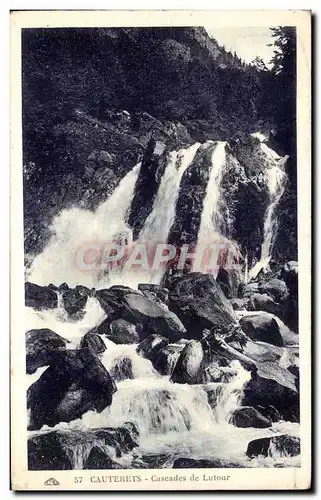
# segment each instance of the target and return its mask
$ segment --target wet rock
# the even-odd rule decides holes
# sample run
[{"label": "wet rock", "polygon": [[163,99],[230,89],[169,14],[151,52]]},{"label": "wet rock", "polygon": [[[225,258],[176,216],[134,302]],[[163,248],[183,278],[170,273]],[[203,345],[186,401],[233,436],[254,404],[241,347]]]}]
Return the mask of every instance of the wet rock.
[{"label": "wet rock", "polygon": [[242,407],[235,410],[231,416],[230,421],[234,426],[244,428],[250,427],[257,428],[266,428],[271,427],[272,424],[270,420],[264,416],[257,410],[252,407],[248,406],[246,407]]},{"label": "wet rock", "polygon": [[103,340],[99,334],[93,332],[89,332],[82,337],[80,344],[80,348],[86,348],[90,349],[93,353],[99,354],[105,351],[106,350],[106,346]]},{"label": "wet rock", "polygon": [[37,310],[48,309],[52,309],[57,307],[58,301],[56,292],[50,288],[45,286],[41,286],[26,281],[25,286],[25,304],[27,307],[31,307]]},{"label": "wet rock", "polygon": [[296,377],[290,371],[283,367],[280,361],[265,361],[256,364],[257,370],[252,372],[251,380],[246,385],[244,389],[244,396],[242,402],[243,405],[256,407],[270,405],[277,409],[283,419],[289,421],[299,421],[299,395],[296,383]]},{"label": "wet rock", "polygon": [[96,446],[91,449],[88,457],[85,462],[83,469],[90,469],[88,470],[95,469],[122,469],[123,467],[112,460],[102,449]]},{"label": "wet rock", "polygon": [[139,284],[138,286],[138,290],[142,291],[145,296],[150,299],[161,303],[166,304],[168,303],[168,299],[169,291],[168,289],[159,285],[153,284]]},{"label": "wet rock", "polygon": [[196,242],[201,220],[203,201],[205,197],[208,182],[212,165],[212,156],[216,146],[215,142],[209,141],[200,146],[196,152],[191,164],[185,171],[181,179],[178,197],[176,204],[175,219],[171,227],[168,237],[168,243],[175,245],[176,247],[180,247],[184,244],[192,244]]},{"label": "wet rock", "polygon": [[204,358],[204,354],[203,347],[201,342],[196,340],[191,340],[183,349],[178,359],[171,377],[171,381],[175,383],[187,384],[195,384],[199,382],[199,376],[202,363]]},{"label": "wet rock", "polygon": [[108,317],[109,323],[113,320],[122,317],[123,305],[121,300],[123,293],[117,295],[117,293],[113,293],[110,289],[102,289],[96,291],[96,297],[99,301],[100,305]]},{"label": "wet rock", "polygon": [[[58,408],[60,404],[66,397],[67,392],[72,388],[74,391],[82,389],[89,392],[92,405],[95,410],[100,412],[107,406],[111,405],[113,393],[117,390],[115,384],[107,371],[97,356],[88,349],[78,349],[63,352],[55,364],[49,367],[34,384],[29,387],[27,399],[30,410],[30,422],[29,429],[38,429],[45,425],[53,426],[61,421]],[[79,417],[73,414],[74,403],[64,405],[65,419],[67,422]],[[71,396],[71,400],[77,399],[77,408],[82,405],[82,400],[79,394]],[[65,411],[65,407],[71,409],[69,413]]]},{"label": "wet rock", "polygon": [[[31,470],[63,470],[91,468],[99,468],[98,464],[107,466],[108,465],[113,466],[110,468],[119,468],[115,462],[110,460],[108,453],[113,453],[113,456],[119,457],[130,452],[137,446],[138,431],[134,424],[129,422],[118,428],[111,428],[89,429],[85,431],[77,430],[54,431],[43,433],[30,437],[28,441],[28,468]],[[103,462],[103,455],[105,455],[107,461]],[[97,453],[97,449],[101,450],[102,454]],[[86,451],[89,453],[86,457]]]},{"label": "wet rock", "polygon": [[178,317],[174,313],[159,306],[157,303],[150,300],[143,296],[133,294],[129,294],[123,297],[123,302],[125,310],[124,315],[128,321],[136,324],[139,323],[143,326],[145,334],[159,333],[173,341],[178,340],[183,337],[186,330]]},{"label": "wet rock", "polygon": [[129,287],[122,285],[113,285],[107,290],[111,293],[118,297],[122,297],[127,294],[136,294],[134,293],[141,295],[141,293],[137,290],[132,289]]},{"label": "wet rock", "polygon": [[296,261],[288,261],[283,267],[280,273],[280,277],[285,283],[288,289],[291,296],[297,297],[298,295],[298,262]]},{"label": "wet rock", "polygon": [[28,439],[28,470],[72,470],[72,463],[67,451],[63,446],[61,442],[59,432],[50,432],[48,433],[35,436]]},{"label": "wet rock", "polygon": [[282,314],[283,309],[281,305],[276,303],[267,293],[262,294],[258,293],[254,293],[248,301],[247,306],[248,311],[262,311],[270,313],[279,316]]},{"label": "wet rock", "polygon": [[133,235],[135,241],[138,237],[139,233],[153,206],[153,203],[157,193],[161,178],[162,178],[167,162],[166,145],[151,138],[145,151],[140,170],[136,183],[134,196],[132,202],[128,218],[128,225],[133,228]]},{"label": "wet rock", "polygon": [[243,316],[240,320],[240,326],[244,332],[250,339],[269,343],[278,346],[283,346],[284,342],[280,332],[279,326],[275,318],[267,313],[260,313],[253,315]]},{"label": "wet rock", "polygon": [[184,344],[168,344],[168,345],[158,350],[155,358],[154,365],[157,371],[163,375],[171,375],[175,367],[177,361],[181,353],[184,348]]},{"label": "wet rock", "polygon": [[68,422],[79,418],[89,410],[95,411],[95,407],[90,391],[83,389],[77,389],[75,390],[68,390],[63,397],[63,399],[57,405],[56,409],[57,419],[60,422]]},{"label": "wet rock", "polygon": [[234,297],[237,297],[238,288],[239,284],[239,275],[233,270],[229,271],[220,266],[216,279],[216,281],[220,286],[226,298],[231,299]]},{"label": "wet rock", "polygon": [[207,328],[228,326],[236,322],[236,315],[231,305],[216,282],[212,275],[206,275],[199,273],[190,273],[175,280],[170,290],[169,301],[169,308],[177,314],[187,330],[186,337],[189,338],[200,339],[202,335],[202,330]]},{"label": "wet rock", "polygon": [[286,434],[274,436],[252,440],[248,445],[246,453],[250,458],[256,457],[260,455],[268,456],[272,446],[274,450],[285,456],[296,456],[300,454],[300,438]]},{"label": "wet rock", "polygon": [[169,343],[168,339],[160,335],[153,334],[150,335],[141,342],[137,348],[137,352],[145,357],[151,361],[154,359],[157,353],[161,348],[166,347]]},{"label": "wet rock", "polygon": [[[254,333],[254,336],[258,335],[260,336],[252,339],[259,340],[263,342],[272,343],[272,342],[264,338],[268,336],[269,328],[269,324],[272,325],[273,330],[276,322],[279,332],[282,338],[283,345],[297,345],[299,341],[298,335],[294,332],[289,329],[279,317],[270,313],[262,312],[258,312],[257,314],[251,315],[247,315],[243,316],[240,320],[240,324],[243,330],[248,336],[248,337],[252,338],[247,329],[252,329],[252,323],[254,330],[256,327],[258,332],[263,324],[263,328],[262,332],[266,332],[267,334],[261,337],[261,330],[260,333]],[[254,318],[253,323],[250,318]],[[275,341],[273,345],[278,345]]]},{"label": "wet rock", "polygon": [[77,293],[78,291],[80,295],[89,297],[94,296],[94,293],[95,289],[90,289],[82,285],[76,285],[75,290],[77,290]]},{"label": "wet rock", "polygon": [[247,309],[248,300],[244,298],[233,298],[229,301],[234,310],[242,310]]},{"label": "wet rock", "polygon": [[49,365],[55,362],[59,353],[65,350],[68,343],[68,341],[49,329],[39,329],[37,330],[29,330],[26,334],[26,365],[27,373],[30,374],[34,373],[39,367]]},{"label": "wet rock", "polygon": [[274,278],[270,280],[261,284],[260,285],[260,289],[261,293],[265,293],[271,297],[274,301],[278,302],[278,303],[283,301],[287,298],[288,294],[288,290],[286,285],[284,281],[277,278]]},{"label": "wet rock", "polygon": [[181,457],[183,458],[178,458],[174,461],[172,469],[177,469],[200,468],[240,468],[243,466],[233,462],[229,462],[222,459],[206,460],[208,459],[195,459],[187,458]]},{"label": "wet rock", "polygon": [[110,327],[110,334],[108,334],[108,338],[116,344],[132,344],[139,343],[140,338],[138,334],[134,325],[125,320],[120,318],[111,322]]},{"label": "wet rock", "polygon": [[86,304],[88,296],[79,290],[75,289],[70,289],[63,292],[62,299],[63,305],[69,316],[73,316],[83,310]]},{"label": "wet rock", "polygon": [[273,405],[264,406],[258,405],[257,408],[261,415],[265,416],[268,419],[272,422],[278,422],[281,418],[280,414],[277,409],[272,406]]},{"label": "wet rock", "polygon": [[201,374],[201,378],[200,383],[207,383],[212,382],[217,383],[221,382],[222,383],[227,383],[231,381],[237,374],[236,370],[228,366],[221,366],[216,362],[212,362],[206,366]]},{"label": "wet rock", "polygon": [[113,379],[117,382],[117,381],[121,381],[127,379],[134,379],[132,367],[132,362],[130,358],[124,357],[119,359],[118,359],[112,369],[110,370],[110,374]]}]

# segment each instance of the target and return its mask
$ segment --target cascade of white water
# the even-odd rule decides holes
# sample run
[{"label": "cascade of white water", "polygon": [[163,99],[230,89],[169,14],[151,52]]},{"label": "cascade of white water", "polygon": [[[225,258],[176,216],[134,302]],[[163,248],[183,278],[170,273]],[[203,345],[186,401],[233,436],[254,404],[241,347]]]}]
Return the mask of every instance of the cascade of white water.
[{"label": "cascade of white water", "polygon": [[[267,185],[269,192],[269,204],[265,215],[264,226],[263,241],[261,249],[261,257],[259,261],[249,272],[249,278],[255,277],[262,268],[265,269],[268,265],[270,261],[273,248],[278,229],[278,220],[276,214],[276,209],[283,194],[285,188],[287,177],[284,170],[284,166],[289,156],[286,156],[281,159],[276,158],[273,166],[267,169]],[[262,144],[267,149],[271,150]]]},{"label": "cascade of white water", "polygon": [[52,283],[58,285],[66,281],[71,287],[81,283],[89,287],[96,287],[101,277],[101,270],[98,263],[89,266],[85,259],[90,258],[91,251],[97,256],[105,244],[112,241],[115,236],[119,235],[129,241],[132,239],[131,231],[126,222],[126,216],[133,197],[135,185],[139,172],[140,164],[138,164],[123,178],[110,197],[94,212],[77,208],[64,210],[55,218],[51,227],[52,236],[44,251],[35,258],[28,273],[28,280],[43,286]]},{"label": "cascade of white water", "polygon": [[54,309],[50,309],[39,311],[29,307],[25,307],[25,319],[26,331],[33,329],[41,329],[48,328],[70,341],[66,348],[75,348],[83,335],[97,326],[99,326],[106,317],[105,313],[102,309],[98,300],[93,297],[88,297],[84,310],[84,314],[79,320],[71,321],[62,305]]}]

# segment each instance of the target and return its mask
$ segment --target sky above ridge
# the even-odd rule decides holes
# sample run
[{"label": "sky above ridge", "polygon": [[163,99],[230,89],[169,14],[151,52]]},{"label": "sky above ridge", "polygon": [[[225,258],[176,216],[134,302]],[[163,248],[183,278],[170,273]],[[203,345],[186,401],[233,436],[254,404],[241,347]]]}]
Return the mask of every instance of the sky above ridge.
[{"label": "sky above ridge", "polygon": [[268,65],[273,55],[273,47],[266,46],[273,41],[269,27],[214,27],[204,26],[210,36],[216,39],[220,45],[224,45],[226,49],[236,53],[240,58],[248,63],[254,60],[258,56],[262,58],[267,65]]}]

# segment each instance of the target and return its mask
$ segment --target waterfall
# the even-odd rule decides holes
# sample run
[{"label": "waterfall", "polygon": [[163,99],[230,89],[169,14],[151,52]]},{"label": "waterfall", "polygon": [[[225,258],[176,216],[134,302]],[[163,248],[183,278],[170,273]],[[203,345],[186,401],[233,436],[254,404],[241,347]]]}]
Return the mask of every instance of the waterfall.
[{"label": "waterfall", "polygon": [[50,283],[58,285],[66,281],[71,286],[75,286],[81,283],[89,287],[96,287],[101,279],[101,272],[98,263],[92,267],[85,266],[83,261],[86,257],[86,249],[90,258],[90,252],[94,250],[95,254],[99,253],[107,242],[111,242],[117,236],[130,242],[132,238],[131,230],[126,223],[126,218],[133,196],[136,182],[141,164],[137,164],[120,182],[118,186],[107,200],[101,204],[95,212],[76,208],[64,210],[55,218],[51,227],[52,235],[44,251],[35,258],[28,273],[28,280],[39,285],[46,285]]},{"label": "waterfall", "polygon": [[187,149],[180,150],[178,153],[174,152],[171,153],[170,160],[167,166],[159,187],[152,211],[149,215],[141,232],[139,237],[140,241],[148,241],[166,243],[168,238],[169,231],[174,220],[176,204],[179,192],[180,181],[185,171],[192,162],[200,143],[196,143]]},{"label": "waterfall", "polygon": [[[276,214],[276,209],[284,192],[287,178],[284,168],[285,163],[289,157],[286,156],[278,160],[279,157],[275,158],[276,162],[274,162],[273,166],[267,169],[267,185],[269,193],[269,204],[265,216],[264,223],[263,242],[261,248],[261,256],[259,262],[249,271],[249,278],[255,277],[261,269],[265,269],[271,260],[272,252],[278,229],[278,220]],[[268,149],[272,151],[263,144],[260,146],[265,146],[265,150]]]}]

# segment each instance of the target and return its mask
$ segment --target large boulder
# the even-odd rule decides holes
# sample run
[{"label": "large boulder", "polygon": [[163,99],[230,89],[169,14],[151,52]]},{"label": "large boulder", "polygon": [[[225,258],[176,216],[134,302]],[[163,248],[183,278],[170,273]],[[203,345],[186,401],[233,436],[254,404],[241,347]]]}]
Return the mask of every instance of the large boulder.
[{"label": "large boulder", "polygon": [[270,296],[273,300],[279,303],[285,301],[288,296],[288,290],[286,285],[284,281],[277,278],[273,278],[269,280],[260,284],[259,288],[261,293],[265,293]]},{"label": "large boulder", "polygon": [[97,354],[101,354],[102,353],[106,350],[106,346],[101,336],[98,334],[94,332],[89,332],[83,336],[80,342],[80,348],[86,348]]},{"label": "large boulder", "polygon": [[[297,345],[299,341],[298,335],[289,329],[280,318],[273,314],[265,312],[258,312],[255,314],[244,315],[240,320],[240,325],[242,329],[248,337],[254,340],[270,343],[277,346],[288,345]],[[279,336],[281,336],[281,341]]]},{"label": "large boulder", "polygon": [[123,297],[124,311],[123,316],[130,322],[135,324],[139,323],[142,327],[141,331],[145,337],[153,333],[162,335],[173,341],[181,339],[184,335],[186,331],[184,326],[178,317],[174,313],[159,306],[157,303],[150,300],[146,297],[135,294],[129,294]]},{"label": "large boulder", "polygon": [[109,323],[114,319],[116,319],[122,316],[123,306],[121,299],[125,293],[120,293],[114,292],[109,289],[100,289],[102,290],[97,290],[95,295],[99,302],[101,307],[107,315],[107,320],[108,318]]},{"label": "large boulder", "polygon": [[65,291],[62,295],[62,299],[63,305],[69,316],[74,316],[83,311],[87,301],[88,296],[79,289],[70,289]]},{"label": "large boulder", "polygon": [[31,307],[37,310],[48,309],[52,309],[57,307],[58,303],[57,295],[56,291],[48,287],[44,286],[40,286],[34,283],[26,282],[25,285],[25,304],[27,307]]},{"label": "large boulder", "polygon": [[260,455],[264,456],[268,456],[269,452],[273,450],[284,456],[296,456],[300,454],[300,439],[301,438],[286,434],[278,434],[280,435],[266,437],[253,440],[249,443],[246,453],[251,459]]},{"label": "large boulder", "polygon": [[261,313],[244,316],[240,319],[240,326],[244,332],[250,339],[269,343],[278,346],[283,346],[284,342],[280,331],[278,323],[275,318],[267,313]]},{"label": "large boulder", "polygon": [[239,284],[239,274],[234,270],[228,270],[220,266],[216,279],[217,283],[219,284],[225,296],[229,299],[237,296]]},{"label": "large boulder", "polygon": [[226,326],[236,323],[236,315],[231,305],[212,275],[205,275],[201,273],[190,273],[179,278],[173,282],[169,297],[169,307],[180,319],[184,325],[187,331],[186,338],[200,339],[202,336],[202,330],[214,327],[220,328]]},{"label": "large boulder", "polygon": [[116,344],[134,344],[139,343],[140,339],[135,327],[136,326],[123,319],[119,318],[119,319],[115,320],[110,323],[110,334],[107,334],[109,339]]},{"label": "large boulder", "polygon": [[191,340],[183,349],[177,361],[171,377],[172,382],[177,383],[186,384],[196,384],[199,382],[200,372],[204,357],[204,353],[203,346],[201,342],[196,340]]},{"label": "large boulder", "polygon": [[49,329],[37,329],[33,330],[29,330],[26,334],[26,369],[28,374],[32,374],[40,367],[50,365],[55,362],[60,353],[65,350],[68,343],[68,341]]},{"label": "large boulder", "polygon": [[248,406],[244,406],[239,408],[234,411],[230,418],[230,423],[237,427],[245,428],[249,427],[258,428],[266,428],[271,427],[272,423],[268,418],[262,415],[259,411],[252,407]]},{"label": "large boulder", "polygon": [[[30,411],[30,429],[38,429],[45,425],[53,426],[60,422],[62,412],[66,422],[79,418],[80,409],[84,406],[86,412],[90,402],[91,407],[99,412],[111,404],[113,394],[116,390],[115,383],[97,356],[90,349],[77,349],[63,352],[55,364],[50,366],[35,383],[29,387],[27,400]],[[80,393],[66,394],[70,391],[78,391],[80,390],[88,391]],[[76,415],[74,410],[76,407]]]}]

